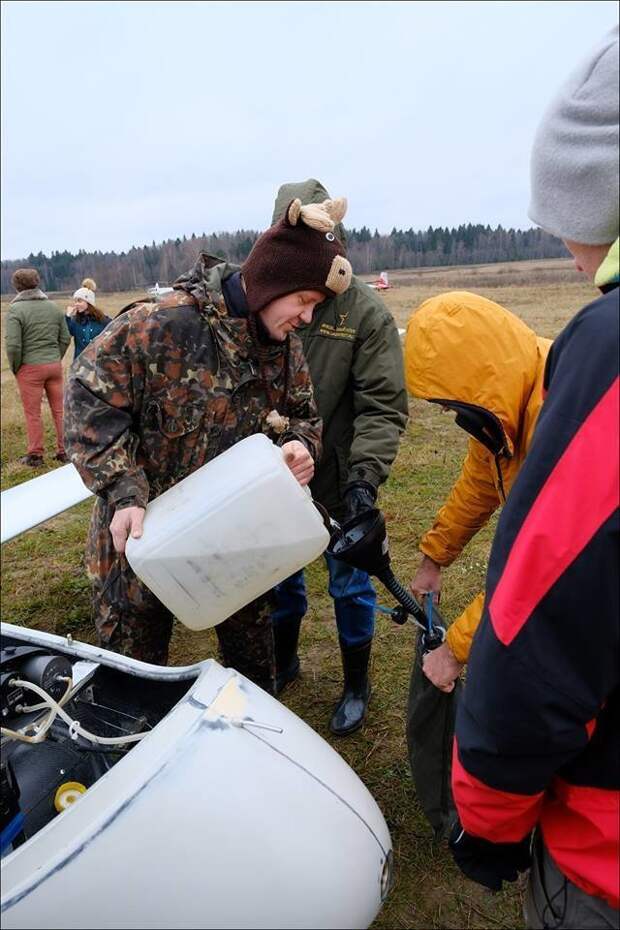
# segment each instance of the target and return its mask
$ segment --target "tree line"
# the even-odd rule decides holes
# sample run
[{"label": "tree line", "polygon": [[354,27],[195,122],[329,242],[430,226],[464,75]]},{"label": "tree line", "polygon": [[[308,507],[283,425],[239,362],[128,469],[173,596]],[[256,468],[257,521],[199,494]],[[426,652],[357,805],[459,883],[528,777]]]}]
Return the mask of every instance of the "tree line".
[{"label": "tree line", "polygon": [[[34,267],[39,271],[44,289],[50,291],[72,291],[78,287],[84,277],[93,277],[102,291],[118,291],[149,287],[155,283],[170,284],[194,263],[199,252],[203,251],[233,263],[243,263],[260,233],[254,230],[239,230],[233,233],[195,234],[131,249],[122,253],[81,250],[75,255],[68,251],[32,254],[23,259],[1,262],[1,292],[11,292],[10,278],[14,270],[20,267]],[[457,228],[431,227],[423,231],[393,229],[388,235],[364,227],[347,231],[347,254],[356,273],[365,274],[385,270],[431,266],[473,264],[562,257],[567,257],[568,253],[560,240],[536,228],[518,230],[479,224],[465,224]]]}]

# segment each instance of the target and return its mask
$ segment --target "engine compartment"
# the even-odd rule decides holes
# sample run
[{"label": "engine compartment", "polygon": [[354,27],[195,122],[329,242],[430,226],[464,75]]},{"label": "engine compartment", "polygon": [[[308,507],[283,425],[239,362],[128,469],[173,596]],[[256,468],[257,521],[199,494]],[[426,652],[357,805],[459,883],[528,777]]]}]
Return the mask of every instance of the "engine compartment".
[{"label": "engine compartment", "polygon": [[3,637],[0,659],[0,711],[2,720],[1,765],[0,852],[3,857],[33,836],[90,788],[127,754],[139,740],[158,724],[193,685],[197,676],[175,681],[152,680],[39,646],[25,645],[17,639]]}]

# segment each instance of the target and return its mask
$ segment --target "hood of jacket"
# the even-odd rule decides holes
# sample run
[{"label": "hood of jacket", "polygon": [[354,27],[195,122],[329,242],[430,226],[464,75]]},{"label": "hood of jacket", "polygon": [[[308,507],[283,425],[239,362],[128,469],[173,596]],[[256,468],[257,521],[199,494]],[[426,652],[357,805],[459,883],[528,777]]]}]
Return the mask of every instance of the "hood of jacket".
[{"label": "hood of jacket", "polygon": [[191,269],[177,278],[173,285],[174,289],[182,290],[192,295],[197,301],[201,309],[210,304],[218,307],[223,299],[222,288],[222,282],[240,270],[239,266],[231,264],[220,258],[210,255],[206,252],[200,252],[198,257]]},{"label": "hood of jacket", "polygon": [[551,340],[540,338],[514,314],[484,297],[463,291],[446,293],[426,300],[412,316],[407,327],[405,354],[405,369],[408,391],[416,397],[435,402],[452,401],[484,410],[499,421],[504,434],[507,455],[513,455],[521,433],[525,411],[531,401],[537,405],[543,398],[533,397],[535,386],[540,384]]},{"label": "hood of jacket", "polygon": [[[282,216],[285,210],[292,200],[299,198],[303,204],[320,203],[331,197],[328,191],[318,180],[312,178],[302,182],[283,183],[280,187],[276,197],[272,219],[272,224],[276,223]],[[340,242],[346,247],[346,233],[342,223],[337,223],[334,229],[334,233]]]}]

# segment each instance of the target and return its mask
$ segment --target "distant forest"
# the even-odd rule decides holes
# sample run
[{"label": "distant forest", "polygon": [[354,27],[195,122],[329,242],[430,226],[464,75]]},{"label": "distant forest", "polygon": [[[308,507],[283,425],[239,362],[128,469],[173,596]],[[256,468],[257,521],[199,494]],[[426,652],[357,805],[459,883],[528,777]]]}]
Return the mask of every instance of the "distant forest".
[{"label": "distant forest", "polygon": [[[78,287],[85,276],[93,277],[102,291],[119,291],[171,283],[182,273],[191,267],[201,250],[235,263],[241,263],[248,255],[259,233],[255,231],[241,230],[234,233],[205,234],[168,240],[162,243],[135,247],[126,252],[87,252],[80,250],[76,256],[68,251],[54,252],[49,256],[39,253],[20,260],[1,262],[1,292],[11,292],[10,277],[17,267],[35,267],[40,272],[43,289],[50,291],[72,291]],[[365,274],[385,270],[431,266],[473,264],[562,257],[569,256],[561,241],[539,229],[519,230],[468,224],[457,228],[429,227],[426,231],[394,230],[387,236],[366,228],[347,230],[347,254],[356,273]]]}]

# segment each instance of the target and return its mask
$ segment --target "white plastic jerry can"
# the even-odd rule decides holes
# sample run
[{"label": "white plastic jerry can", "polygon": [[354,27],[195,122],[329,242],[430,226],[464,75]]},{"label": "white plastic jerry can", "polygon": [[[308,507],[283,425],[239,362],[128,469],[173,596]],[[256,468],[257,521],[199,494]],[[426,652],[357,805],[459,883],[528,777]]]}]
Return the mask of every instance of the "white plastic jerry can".
[{"label": "white plastic jerry can", "polygon": [[307,489],[301,487],[285,463],[282,450],[261,433],[242,440],[149,503],[146,509],[143,537],[127,540],[126,555],[134,572],[169,610],[189,629],[202,630],[216,625],[318,557],[327,547],[329,535]]}]

